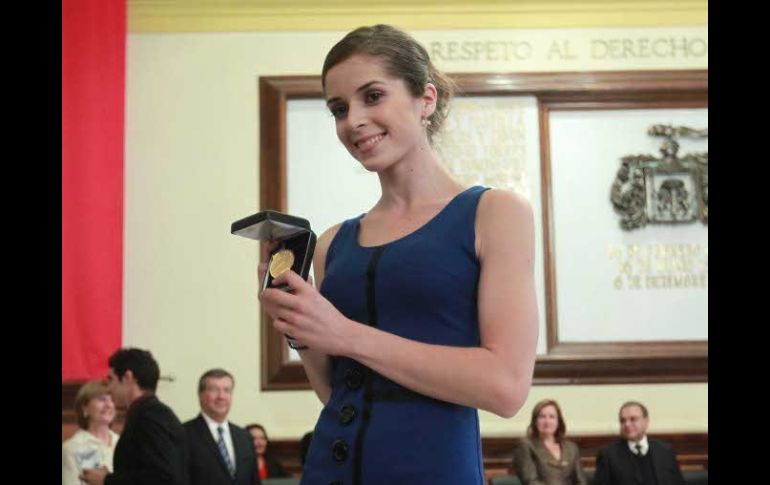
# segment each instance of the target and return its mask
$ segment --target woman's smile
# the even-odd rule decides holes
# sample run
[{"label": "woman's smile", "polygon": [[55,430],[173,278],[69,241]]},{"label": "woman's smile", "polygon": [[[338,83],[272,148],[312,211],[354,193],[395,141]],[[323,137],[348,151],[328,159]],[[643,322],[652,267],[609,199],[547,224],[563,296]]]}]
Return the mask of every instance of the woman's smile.
[{"label": "woman's smile", "polygon": [[362,137],[355,141],[354,145],[360,153],[364,154],[372,151],[387,134],[387,132],[378,134]]}]

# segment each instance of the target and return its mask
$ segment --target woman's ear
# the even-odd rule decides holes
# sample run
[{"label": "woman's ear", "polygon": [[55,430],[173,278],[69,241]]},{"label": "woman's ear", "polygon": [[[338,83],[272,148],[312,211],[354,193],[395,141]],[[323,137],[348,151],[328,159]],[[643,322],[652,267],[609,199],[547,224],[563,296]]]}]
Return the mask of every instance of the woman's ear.
[{"label": "woman's ear", "polygon": [[429,118],[436,110],[436,106],[438,95],[435,85],[431,83],[427,83],[425,86],[424,92],[422,96],[423,105],[422,116],[425,119]]}]

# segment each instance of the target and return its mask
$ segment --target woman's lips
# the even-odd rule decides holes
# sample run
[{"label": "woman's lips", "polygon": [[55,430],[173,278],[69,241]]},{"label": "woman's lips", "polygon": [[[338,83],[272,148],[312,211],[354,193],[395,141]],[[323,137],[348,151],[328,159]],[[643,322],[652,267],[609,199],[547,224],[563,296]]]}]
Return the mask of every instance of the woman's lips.
[{"label": "woman's lips", "polygon": [[354,142],[354,146],[362,153],[365,153],[371,151],[386,135],[386,133],[382,133],[370,136],[362,138]]}]

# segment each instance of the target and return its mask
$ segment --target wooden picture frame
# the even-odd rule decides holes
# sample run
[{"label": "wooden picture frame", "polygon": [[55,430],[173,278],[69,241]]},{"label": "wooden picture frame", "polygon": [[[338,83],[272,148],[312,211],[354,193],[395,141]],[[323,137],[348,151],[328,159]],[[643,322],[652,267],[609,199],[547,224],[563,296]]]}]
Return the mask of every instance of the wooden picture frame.
[{"label": "wooden picture frame", "polygon": [[[708,341],[583,342],[567,343],[559,341],[553,218],[550,162],[549,113],[558,110],[575,110],[703,108],[708,106],[708,70],[678,70],[674,71],[638,71],[484,74],[452,74],[462,96],[532,95],[536,97],[539,107],[542,221],[544,247],[546,342],[546,354],[538,355],[534,375],[534,384],[599,384],[622,383],[701,382],[708,379]],[[287,173],[286,120],[287,102],[291,99],[322,98],[320,76],[272,76],[259,78],[260,108],[260,210],[270,209],[283,211],[287,209]],[[262,311],[261,316],[262,355],[261,362],[261,386],[264,390],[310,389],[300,361],[290,359],[289,349],[281,335],[273,329],[270,317]]]}]

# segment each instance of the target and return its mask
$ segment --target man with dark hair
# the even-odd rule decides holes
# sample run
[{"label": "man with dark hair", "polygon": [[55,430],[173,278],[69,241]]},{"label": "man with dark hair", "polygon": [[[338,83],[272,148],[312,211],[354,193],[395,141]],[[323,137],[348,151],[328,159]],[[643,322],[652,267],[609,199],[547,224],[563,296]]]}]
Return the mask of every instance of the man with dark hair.
[{"label": "man with dark hair", "polygon": [[667,443],[653,438],[648,438],[646,433],[649,423],[648,411],[644,405],[635,401],[628,401],[621,406],[619,414],[621,439],[599,450],[597,454],[596,471],[593,484],[599,485],[684,485],[684,479],[671,446]]},{"label": "man with dark hair", "polygon": [[184,423],[191,454],[190,467],[191,485],[256,485],[261,483],[257,469],[256,454],[251,436],[246,430],[227,421],[227,416],[230,410],[234,385],[234,377],[224,369],[210,369],[199,378],[198,393],[201,411],[197,417]]},{"label": "man with dark hair", "polygon": [[109,474],[105,468],[84,471],[81,478],[90,485],[190,485],[188,466],[189,454],[184,429],[173,411],[154,395],[160,374],[158,364],[149,351],[133,348],[117,350],[109,359],[108,389],[116,406],[127,410],[124,428],[114,453],[114,472]]}]

